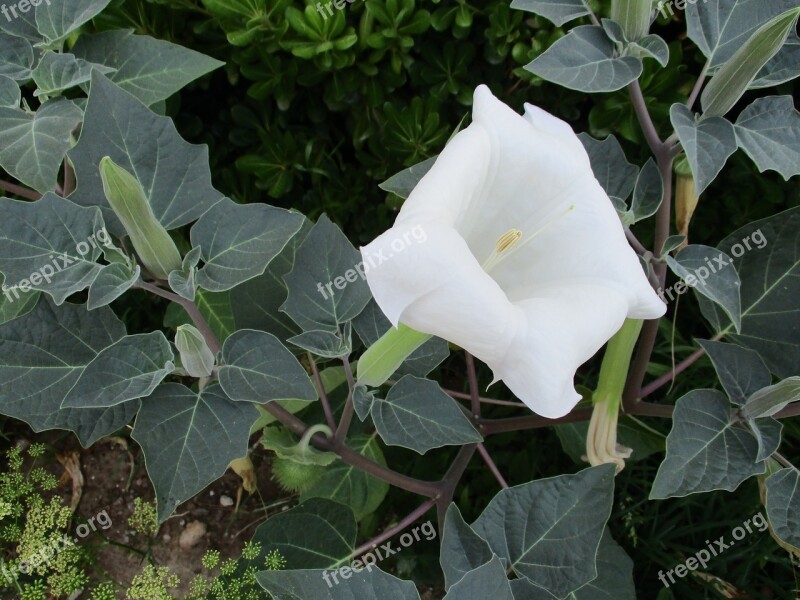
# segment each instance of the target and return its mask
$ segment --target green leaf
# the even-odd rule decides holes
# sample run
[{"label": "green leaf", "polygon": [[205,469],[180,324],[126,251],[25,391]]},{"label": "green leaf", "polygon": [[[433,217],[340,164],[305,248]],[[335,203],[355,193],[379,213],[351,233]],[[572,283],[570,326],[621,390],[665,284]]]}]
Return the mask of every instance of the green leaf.
[{"label": "green leaf", "polygon": [[[252,539],[253,543],[262,543],[261,557],[274,550],[279,551],[289,565],[302,569],[332,569],[343,565],[354,549],[357,530],[356,521],[350,508],[337,502],[321,498],[312,498],[289,510],[279,512],[257,527]],[[277,571],[274,573],[290,573],[293,571]],[[319,581],[327,588],[321,575]],[[264,564],[259,559],[254,564]]]},{"label": "green leaf", "polygon": [[636,185],[638,170],[636,166],[629,163],[618,140],[612,134],[601,141],[594,138],[585,133],[577,135],[588,153],[594,175],[610,198],[624,202],[630,195]]},{"label": "green leaf", "polygon": [[0,325],[4,324],[24,315],[31,311],[36,306],[41,294],[37,291],[33,291],[19,294],[19,298],[15,298],[14,294],[10,289],[6,290],[4,286],[4,276],[0,272],[0,289],[4,292],[0,296]]},{"label": "green leaf", "polygon": [[[674,257],[667,254],[664,258],[672,271],[697,293],[702,295],[719,305],[731,319],[738,332],[741,327],[741,301],[740,294],[741,282],[736,269],[732,266],[730,257],[711,247],[700,245],[688,245]],[[717,269],[720,260],[726,265]]]},{"label": "green leaf", "polygon": [[663,200],[663,181],[661,177],[660,172],[654,160],[650,158],[639,173],[636,182],[630,212],[632,223],[635,223],[653,216],[658,210]]},{"label": "green leaf", "polygon": [[353,319],[362,311],[370,299],[371,294],[365,280],[360,275],[359,267],[364,268],[361,256],[336,225],[323,215],[307,236],[296,253],[293,270],[284,277],[288,290],[288,296],[281,309],[306,331],[317,330],[335,331],[338,325]]},{"label": "green leaf", "polygon": [[109,4],[110,0],[43,0],[35,9],[35,18],[38,31],[50,42],[59,41],[99,14]]},{"label": "green leaf", "polygon": [[785,468],[778,471],[766,479],[766,502],[767,514],[774,533],[781,541],[800,551],[800,472],[796,469]]},{"label": "green leaf", "polygon": [[717,490],[733,491],[745,480],[754,475],[765,473],[764,462],[757,462],[758,446],[756,438],[747,430],[736,425],[730,404],[723,394],[714,390],[693,390],[678,400],[674,412],[672,429],[667,439],[667,451],[665,460],[660,466],[651,490],[650,499],[661,499]]},{"label": "green leaf", "polygon": [[100,244],[96,240],[99,232],[104,231],[103,221],[98,208],[82,208],[55,194],[49,193],[36,202],[3,199],[0,203],[0,271],[6,275],[6,285],[16,302],[19,293],[35,289],[43,291],[51,295],[57,304],[62,304],[68,296],[89,286],[95,279],[102,268],[96,261],[101,255]]},{"label": "green leaf", "polygon": [[47,51],[41,58],[36,67],[31,73],[37,88],[33,96],[52,96],[78,85],[89,82],[92,68],[97,69],[100,73],[107,74],[115,70],[77,58],[72,54]]},{"label": "green leaf", "polygon": [[698,120],[692,112],[683,104],[673,104],[670,110],[670,118],[691,166],[692,172],[694,176],[697,195],[701,194],[717,176],[724,166],[727,160],[737,149],[735,130],[731,123],[720,117],[714,117]]},{"label": "green leaf", "polygon": [[725,335],[729,340],[758,352],[770,370],[783,379],[797,374],[797,366],[800,362],[800,341],[796,333],[800,328],[800,307],[797,302],[800,292],[800,208],[794,208],[748,225],[727,236],[717,247],[733,258],[733,265],[741,277],[742,326],[739,334],[731,333],[732,326],[727,315],[712,304],[701,302],[701,311],[720,335]]},{"label": "green leaf", "polygon": [[0,412],[26,422],[37,432],[50,429],[67,429],[74,432],[84,447],[88,447],[102,437],[114,432],[129,422],[139,408],[139,399],[109,408],[89,409],[61,408],[62,401],[87,366],[106,348],[126,336],[124,325],[109,308],[104,307],[90,313],[84,306],[68,304],[57,307],[43,297],[31,312],[12,321],[0,326]]},{"label": "green leaf", "polygon": [[223,346],[222,353],[223,364],[219,370],[219,381],[228,396],[233,400],[253,402],[262,404],[271,401],[288,399],[317,400],[317,393],[307,373],[297,360],[274,335],[264,332],[249,330],[239,330],[227,338]]},{"label": "green leaf", "polygon": [[309,331],[288,339],[288,342],[306,350],[318,356],[325,358],[338,358],[349,355],[352,349],[352,344],[350,330],[350,324],[349,322],[344,325],[345,333],[341,334],[325,331]]},{"label": "green leaf", "polygon": [[[35,20],[35,11],[29,11],[25,13],[18,11],[17,18],[9,20],[5,18],[0,19],[0,31],[4,31],[13,36],[25,39],[36,44],[42,42],[42,38],[36,27]],[[2,48],[2,43],[0,43],[0,48]]]},{"label": "green leaf", "polygon": [[613,538],[608,528],[605,528],[597,554],[597,565],[598,577],[577,590],[573,594],[575,600],[636,600],[636,591],[633,576],[633,562]]},{"label": "green leaf", "polygon": [[739,406],[743,405],[752,394],[770,384],[772,379],[769,371],[757,353],[737,345],[708,340],[697,341],[710,357],[718,377],[731,402]]},{"label": "green leaf", "polygon": [[499,600],[514,600],[511,587],[503,566],[499,558],[495,555],[489,562],[469,572],[448,591],[443,600],[484,600],[488,599]]},{"label": "green leaf", "polygon": [[135,176],[141,182],[157,220],[167,229],[174,229],[196,220],[221,199],[222,195],[212,187],[208,159],[208,147],[191,145],[181,139],[171,119],[157,116],[137,100],[94,70],[90,94],[79,142],[69,153],[76,172],[78,188],[69,198],[82,205],[100,206],[110,230],[120,236],[123,232],[104,195],[99,169],[100,160],[106,156]]},{"label": "green leaf", "polygon": [[264,274],[234,288],[231,292],[232,311],[237,327],[265,331],[274,335],[283,341],[303,331],[284,313],[279,310],[281,306],[286,300],[288,293],[284,278],[293,268],[297,250],[312,227],[311,222],[304,218],[302,228],[289,242],[279,255],[271,261]]},{"label": "green leaf", "polygon": [[169,383],[157,387],[151,396],[143,400],[131,435],[142,448],[148,473],[156,492],[159,523],[163,523],[180,503],[194,496],[210,483],[222,476],[232,460],[247,454],[249,428],[259,415],[252,405],[233,402],[225,395],[219,385],[212,384],[198,394],[181,384]]},{"label": "green leaf", "polygon": [[376,598],[391,600],[419,600],[420,596],[413,582],[401,580],[371,565],[368,567],[358,566],[354,569],[345,571],[346,580],[341,572],[332,573],[322,570],[302,570],[263,571],[256,574],[256,581],[277,600],[346,600]]},{"label": "green leaf", "polygon": [[5,75],[0,75],[0,108],[18,108],[21,100],[21,91],[17,83],[9,77]]},{"label": "green leaf", "polygon": [[113,82],[148,106],[168,98],[192,81],[222,66],[224,63],[202,54],[175,44],[143,35],[134,35],[132,30],[113,30],[91,35],[82,35],[72,50],[75,55],[91,62],[104,65],[117,71],[109,77]]},{"label": "green leaf", "polygon": [[140,268],[137,264],[133,267],[120,263],[116,263],[103,266],[90,286],[87,303],[87,309],[92,310],[111,303],[133,286],[140,277]]},{"label": "green leaf", "polygon": [[739,147],[743,149],[756,164],[761,172],[771,169],[779,173],[787,180],[792,176],[800,174],[800,113],[794,108],[792,96],[773,96],[758,99],[746,108],[739,116],[734,127]]},{"label": "green leaf", "polygon": [[197,286],[196,282],[197,268],[200,258],[201,250],[198,246],[190,250],[183,258],[181,262],[181,269],[170,272],[168,276],[168,281],[171,289],[180,296],[194,302],[197,292]]},{"label": "green leaf", "polygon": [[794,31],[800,12],[800,8],[794,8],[769,21],[757,30],[716,73],[705,87],[701,96],[704,117],[719,117],[728,113],[740,99],[761,70],[772,57],[776,55],[786,40],[790,32]]},{"label": "green leaf", "polygon": [[429,380],[407,375],[391,388],[385,400],[376,397],[372,406],[371,414],[377,430],[387,445],[407,447],[423,455],[431,449],[449,445],[460,445],[481,442],[483,438],[460,408],[456,401],[442,390],[436,382]]},{"label": "green leaf", "polygon": [[779,421],[775,419],[767,417],[762,419],[748,420],[748,424],[756,437],[758,444],[758,450],[757,461],[764,461],[775,453],[779,449],[782,439],[783,424]]},{"label": "green leaf", "polygon": [[493,552],[506,561],[511,569],[520,577],[526,577],[558,598],[563,598],[597,577],[595,559],[606,522],[609,517],[613,500],[615,466],[607,464],[586,469],[576,474],[544,479],[505,489],[495,496],[473,526],[476,533],[487,540]]},{"label": "green leaf", "polygon": [[[301,501],[311,498],[318,497],[337,501],[349,507],[359,521],[377,510],[389,491],[389,484],[363,471],[341,461],[338,461],[325,469],[325,473],[301,494]],[[372,435],[357,435],[348,439],[348,446],[360,454],[381,465],[386,466],[386,461],[374,434]]]},{"label": "green leaf", "polygon": [[665,40],[658,35],[654,34],[650,34],[628,45],[625,50],[626,55],[638,58],[643,58],[647,57],[655,59],[662,67],[666,68],[669,62],[670,54],[669,47]]},{"label": "green leaf", "polygon": [[[404,375],[408,374],[425,377],[449,356],[449,348],[446,340],[433,336],[425,336],[427,339],[403,361],[395,370],[388,372],[391,368],[379,369],[386,373],[386,379],[393,378],[398,379]],[[383,313],[374,300],[370,300],[366,307],[353,321],[354,328],[365,346],[372,348],[389,330],[393,328],[389,320]],[[400,331],[407,330],[401,325]]]},{"label": "green leaf", "polygon": [[564,37],[557,41],[541,55],[524,68],[530,72],[544,79],[574,90],[590,93],[595,92],[609,92],[619,90],[639,78],[643,69],[641,60],[630,56],[618,58],[614,56],[614,44],[606,35],[602,28],[597,26],[580,26],[573,29]]},{"label": "green leaf", "polygon": [[62,402],[62,407],[91,408],[110,407],[130,400],[149,396],[156,387],[174,368],[174,355],[166,338],[159,330],[146,334],[140,334],[125,336],[103,350],[84,368],[77,381]]},{"label": "green leaf", "polygon": [[419,182],[433,166],[438,157],[434,156],[422,162],[412,166],[398,173],[379,185],[381,189],[394,194],[406,200]]},{"label": "green leaf", "polygon": [[55,190],[60,166],[71,143],[71,133],[80,122],[82,117],[81,111],[73,102],[63,99],[54,99],[46,102],[34,113],[15,108],[0,108],[0,166],[17,179],[43,194]]},{"label": "green leaf", "polygon": [[787,378],[776,384],[762,388],[751,395],[742,409],[743,417],[750,419],[773,416],[791,403],[800,401],[800,376]]},{"label": "green leaf", "polygon": [[175,345],[180,354],[181,364],[186,372],[193,377],[209,377],[215,364],[215,357],[199,330],[191,325],[180,325],[177,330],[175,338]]},{"label": "green leaf", "polygon": [[297,213],[263,204],[240,205],[226,198],[216,204],[196,222],[190,231],[192,246],[200,247],[204,265],[197,273],[197,284],[207,290],[217,292],[228,290],[243,282],[263,274],[269,264],[282,250],[303,224],[303,217]]},{"label": "green leaf", "polygon": [[710,59],[710,67],[714,69],[729,61],[753,34],[760,27],[774,17],[797,6],[796,0],[738,0],[734,2],[727,0],[703,0],[687,3],[685,10],[689,38],[697,44],[705,56]]},{"label": "green leaf", "polygon": [[527,11],[544,16],[559,27],[568,22],[582,16],[588,15],[589,11],[582,0],[513,0],[511,8]]},{"label": "green leaf", "polygon": [[4,33],[0,33],[0,74],[15,80],[23,82],[31,78],[31,69],[34,63],[34,54],[33,47],[29,41]]},{"label": "green leaf", "polygon": [[446,511],[442,535],[440,562],[445,578],[445,589],[450,590],[452,586],[463,579],[466,574],[491,561],[494,555],[487,542],[476,533],[464,520],[456,504],[452,502]]}]

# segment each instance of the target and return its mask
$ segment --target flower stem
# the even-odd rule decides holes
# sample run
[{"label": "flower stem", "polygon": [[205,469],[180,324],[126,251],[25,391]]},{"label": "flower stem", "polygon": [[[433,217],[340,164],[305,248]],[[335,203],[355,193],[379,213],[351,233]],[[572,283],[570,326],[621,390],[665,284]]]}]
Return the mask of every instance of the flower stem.
[{"label": "flower stem", "polygon": [[474,358],[469,352],[465,351],[465,354],[470,392],[471,408],[473,417],[477,419],[481,418],[481,408],[475,363]]},{"label": "flower stem", "polygon": [[35,201],[41,198],[41,194],[26,187],[15,184],[2,180],[0,180],[0,189],[21,197]]},{"label": "flower stem", "polygon": [[379,535],[358,547],[344,560],[349,560],[359,556],[375,548],[381,544],[406,528],[421,517],[436,504],[436,499],[428,499],[396,525],[385,531]]},{"label": "flower stem", "polygon": [[354,393],[355,383],[348,356],[343,359],[344,369],[348,384],[349,390],[348,396],[345,403],[342,416],[335,434],[335,439],[338,444],[342,444],[347,436],[354,414]]},{"label": "flower stem", "polygon": [[509,487],[508,483],[504,479],[497,466],[482,443],[479,443],[477,448],[479,453],[502,488],[505,489]]},{"label": "flower stem", "polygon": [[331,407],[329,399],[326,392],[315,360],[312,354],[309,352],[307,356],[323,409],[328,425],[332,431],[336,431],[336,424]]}]

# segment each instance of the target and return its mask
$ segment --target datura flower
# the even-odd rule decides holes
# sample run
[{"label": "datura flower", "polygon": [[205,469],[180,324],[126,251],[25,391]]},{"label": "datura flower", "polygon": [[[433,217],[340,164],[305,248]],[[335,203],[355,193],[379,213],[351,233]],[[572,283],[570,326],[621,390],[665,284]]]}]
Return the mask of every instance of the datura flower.
[{"label": "datura flower", "polygon": [[[422,333],[439,336],[460,346],[492,368],[495,381],[502,380],[518,398],[538,414],[554,419],[568,413],[581,397],[572,383],[576,370],[619,330],[626,318],[651,319],[662,316],[666,308],[650,286],[637,257],[628,244],[614,206],[593,174],[587,152],[569,125],[535,106],[526,105],[523,117],[499,101],[483,84],[474,92],[473,123],[450,141],[428,173],[421,179],[401,209],[393,227],[362,249],[368,284],[380,308],[395,327],[402,324]],[[412,243],[420,230],[425,232],[425,242]]]}]

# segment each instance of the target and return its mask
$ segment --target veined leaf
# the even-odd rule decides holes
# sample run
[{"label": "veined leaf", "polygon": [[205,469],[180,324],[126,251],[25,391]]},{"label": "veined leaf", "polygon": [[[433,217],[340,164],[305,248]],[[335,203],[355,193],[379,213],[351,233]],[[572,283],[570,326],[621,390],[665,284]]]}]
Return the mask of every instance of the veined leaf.
[{"label": "veined leaf", "polygon": [[35,20],[38,31],[50,42],[59,41],[99,14],[109,4],[110,0],[42,0],[35,9]]},{"label": "veined leaf", "polygon": [[589,11],[584,3],[580,0],[513,0],[511,8],[527,11],[544,16],[559,27],[568,22],[582,16],[588,15]]},{"label": "veined leaf", "polygon": [[756,164],[761,172],[771,169],[779,173],[787,180],[793,176],[800,174],[800,113],[794,107],[792,96],[771,96],[757,99],[741,113],[734,126],[738,144]]},{"label": "veined leaf", "polygon": [[697,340],[710,357],[718,377],[731,402],[741,407],[753,393],[769,385],[772,379],[769,371],[757,353],[741,346],[710,340]]}]

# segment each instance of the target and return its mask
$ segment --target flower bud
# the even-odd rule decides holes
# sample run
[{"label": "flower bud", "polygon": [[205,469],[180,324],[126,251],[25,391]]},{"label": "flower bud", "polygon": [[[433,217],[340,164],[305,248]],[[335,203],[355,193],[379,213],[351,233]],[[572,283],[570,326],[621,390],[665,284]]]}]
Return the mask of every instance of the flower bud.
[{"label": "flower bud", "polygon": [[651,20],[653,4],[652,0],[612,0],[611,18],[621,26],[626,37],[630,41],[635,41],[646,35],[649,31]]},{"label": "flower bud", "polygon": [[171,271],[181,269],[181,256],[174,242],[166,230],[156,218],[138,179],[106,156],[100,162],[100,173],[105,195],[111,207],[127,232],[134,247],[143,265],[157,278],[166,280]]},{"label": "flower bud", "polygon": [[184,369],[191,377],[207,377],[211,375],[213,367],[215,363],[215,358],[202,335],[193,325],[182,325],[177,328],[175,339],[175,344],[180,353],[181,362]]}]

